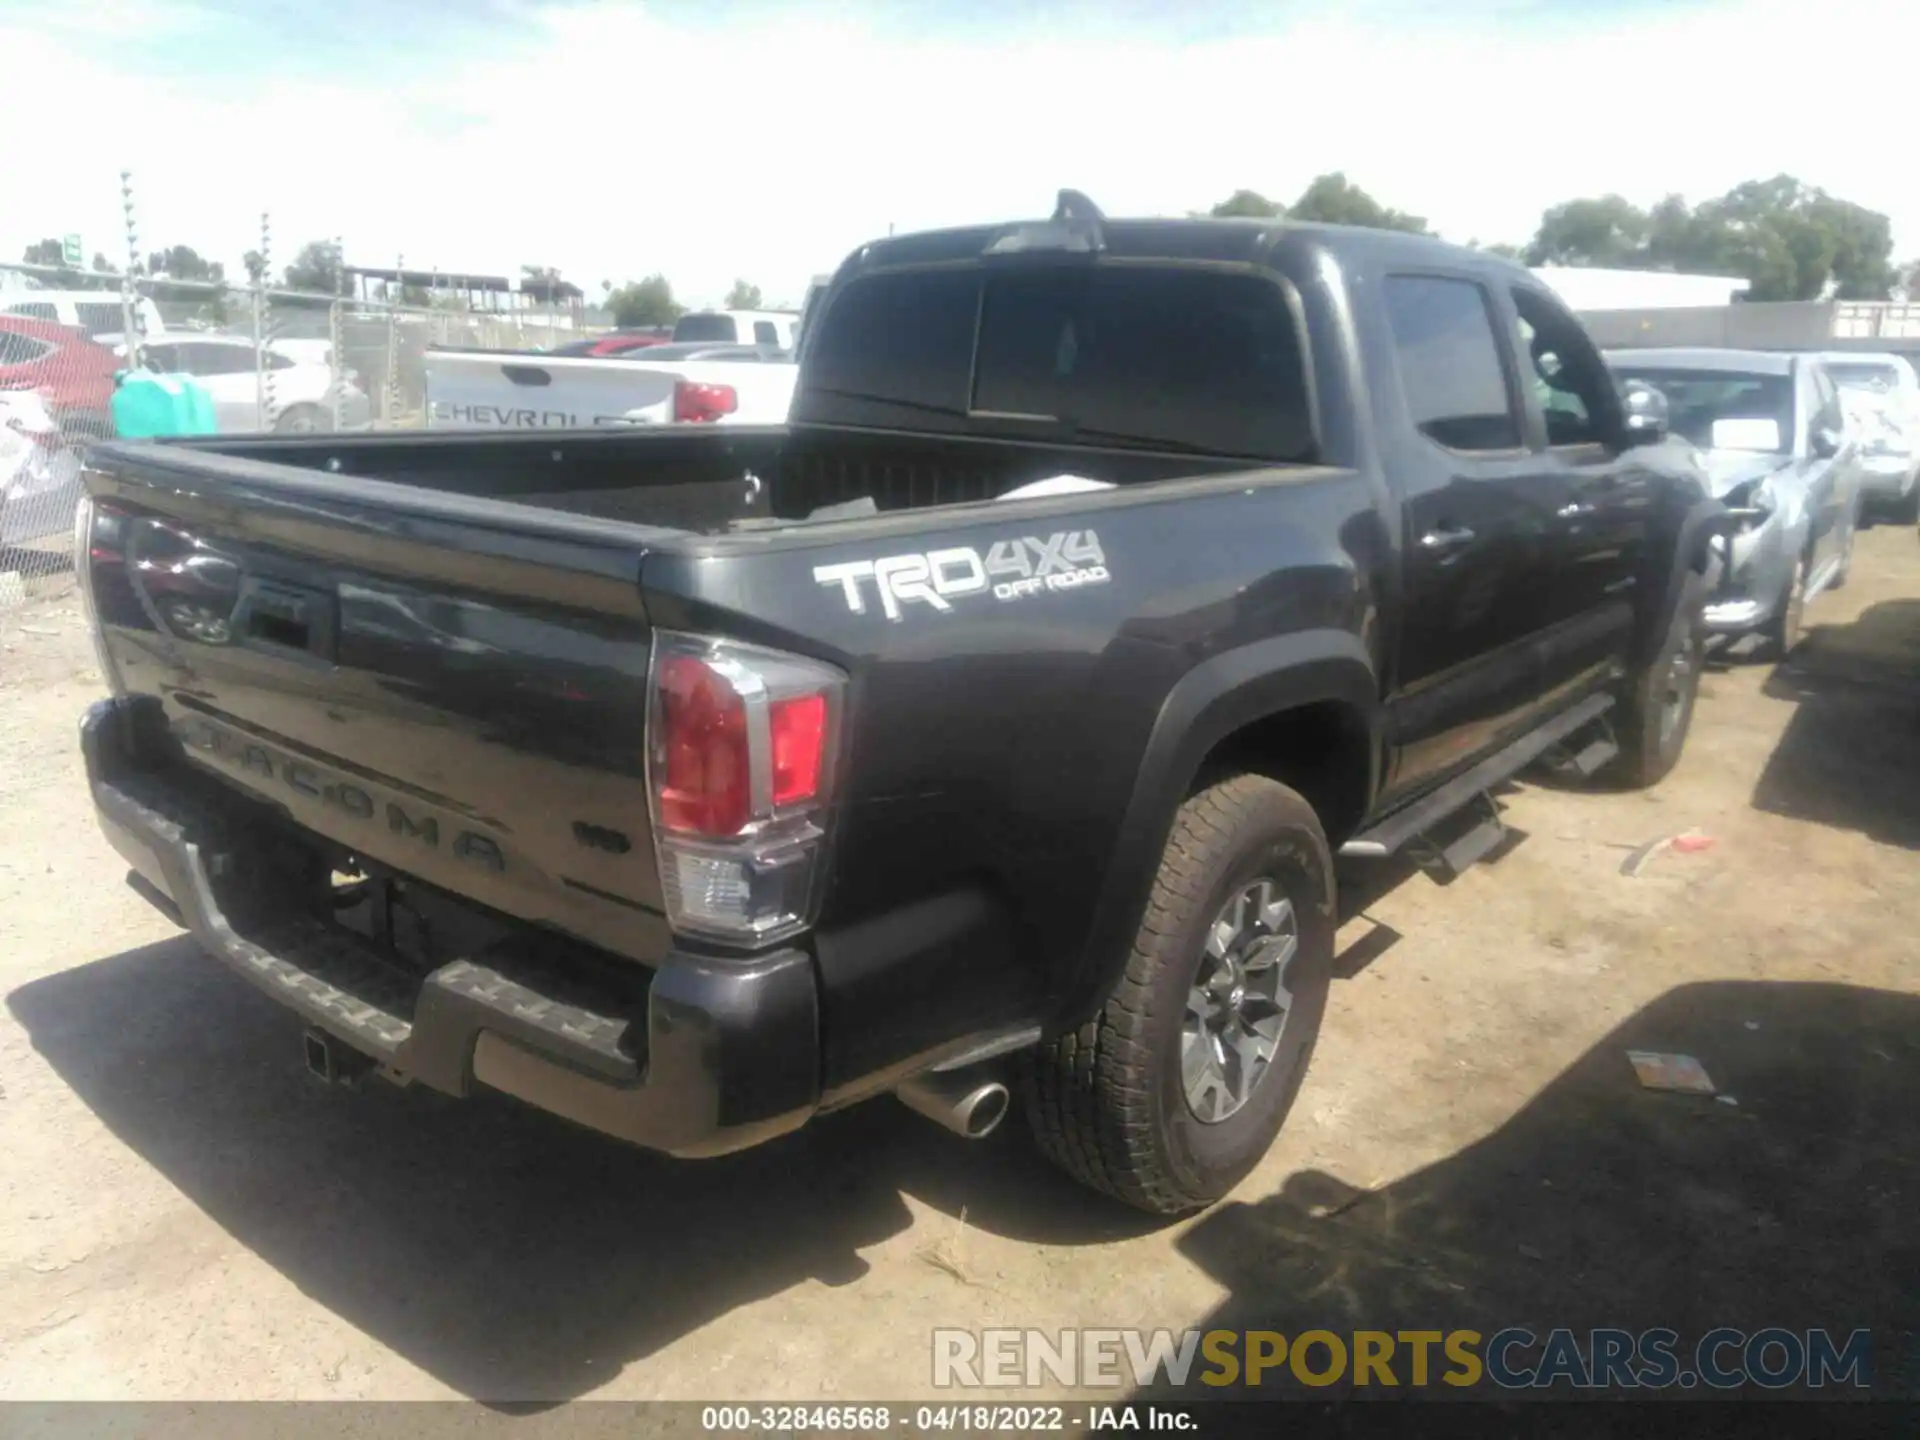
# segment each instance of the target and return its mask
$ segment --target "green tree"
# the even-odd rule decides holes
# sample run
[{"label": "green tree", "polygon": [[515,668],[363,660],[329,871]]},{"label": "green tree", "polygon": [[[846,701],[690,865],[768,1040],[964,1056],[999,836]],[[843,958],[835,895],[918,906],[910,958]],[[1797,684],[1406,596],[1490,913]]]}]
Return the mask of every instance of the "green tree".
[{"label": "green tree", "polygon": [[118,270],[103,252],[96,252],[92,261],[92,269],[95,273],[111,275],[118,275]]},{"label": "green tree", "polygon": [[181,281],[224,282],[224,267],[221,262],[204,260],[192,247],[177,245],[166,250],[149,253],[147,264],[147,274]]},{"label": "green tree", "polygon": [[267,276],[267,263],[264,256],[258,250],[247,250],[243,256],[242,262],[250,284],[259,286]]},{"label": "green tree", "polygon": [[1522,248],[1506,242],[1483,242],[1475,238],[1467,242],[1468,247],[1509,260],[1518,261],[1522,259]]},{"label": "green tree", "polygon": [[317,294],[333,295],[336,291],[340,269],[343,262],[341,247],[338,243],[329,240],[309,242],[302,247],[284,273],[286,289]]},{"label": "green tree", "polygon": [[632,282],[615,288],[607,299],[616,327],[629,328],[672,324],[685,310],[674,300],[670,285],[664,275],[655,274],[637,282]]},{"label": "green tree", "polygon": [[1568,201],[1546,210],[1532,242],[1526,247],[1523,258],[1529,266],[1580,266],[1610,268],[1642,268],[1648,236],[1648,215],[1623,197],[1614,194]]},{"label": "green tree", "polygon": [[23,263],[31,265],[52,266],[61,266],[64,262],[64,252],[61,240],[49,237],[28,245],[23,255]]},{"label": "green tree", "polygon": [[1227,199],[1214,205],[1208,213],[1215,218],[1280,218],[1286,216],[1286,207],[1252,190],[1238,189]]},{"label": "green tree", "polygon": [[1208,215],[1224,218],[1286,218],[1295,220],[1397,230],[1423,234],[1430,233],[1424,218],[1384,206],[1349,180],[1343,172],[1329,172],[1315,177],[1291,206],[1274,201],[1257,191],[1241,189],[1212,207]]},{"label": "green tree", "polygon": [[1900,275],[1891,258],[1893,244],[1889,217],[1856,204],[1822,194],[1811,206],[1815,222],[1825,227],[1832,241],[1831,277],[1836,298],[1852,300],[1879,300],[1888,298]]},{"label": "green tree", "polygon": [[1618,195],[1572,200],[1547,210],[1525,256],[1529,264],[1583,265],[1725,274],[1748,280],[1748,298],[1759,301],[1807,300],[1831,296],[1850,299],[1885,299],[1898,282],[1888,217],[1784,175],[1746,182],[1691,209],[1680,196],[1668,195],[1645,212]]},{"label": "green tree", "polygon": [[1682,196],[1671,194],[1662,199],[1647,213],[1646,235],[1643,253],[1645,259],[1653,268],[1678,271],[1685,268],[1702,248],[1701,231],[1693,213]]},{"label": "green tree", "polygon": [[725,299],[723,308],[731,310],[758,310],[762,308],[762,293],[759,287],[743,279],[736,279]]},{"label": "green tree", "polygon": [[1290,219],[1425,234],[1431,233],[1424,217],[1386,207],[1348,179],[1344,172],[1324,173],[1311,181],[1302,194],[1286,212]]}]

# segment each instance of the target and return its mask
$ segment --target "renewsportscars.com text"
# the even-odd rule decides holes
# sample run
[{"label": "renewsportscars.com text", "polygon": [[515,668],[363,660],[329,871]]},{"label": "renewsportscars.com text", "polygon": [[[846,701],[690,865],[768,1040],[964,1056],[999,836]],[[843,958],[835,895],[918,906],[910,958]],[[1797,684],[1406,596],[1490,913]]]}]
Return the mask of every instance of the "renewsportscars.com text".
[{"label": "renewsportscars.com text", "polygon": [[1474,1330],[1306,1331],[1290,1336],[1277,1331],[1092,1329],[1051,1332],[1018,1329],[938,1330],[933,1333],[933,1385],[943,1388],[1014,1388],[1050,1385],[1091,1386],[1324,1387],[1339,1384],[1376,1388],[1471,1387],[1592,1390],[1787,1388],[1868,1388],[1871,1384],[1871,1335],[1866,1331],[1713,1328],[1689,1343],[1672,1329],[1553,1329],[1540,1333],[1514,1326],[1486,1335]]}]

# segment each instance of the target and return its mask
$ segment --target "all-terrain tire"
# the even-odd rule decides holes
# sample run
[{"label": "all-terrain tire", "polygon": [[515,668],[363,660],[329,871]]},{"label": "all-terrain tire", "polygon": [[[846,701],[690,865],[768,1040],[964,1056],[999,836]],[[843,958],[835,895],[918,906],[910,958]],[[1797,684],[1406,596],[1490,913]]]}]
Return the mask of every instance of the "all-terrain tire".
[{"label": "all-terrain tire", "polygon": [[[1041,1150],[1082,1183],[1150,1213],[1174,1215],[1200,1208],[1222,1197],[1259,1162],[1281,1128],[1305,1074],[1323,1017],[1331,976],[1335,916],[1332,860],[1319,818],[1300,794],[1268,778],[1241,773],[1205,787],[1182,804],[1174,822],[1141,924],[1122,973],[1096,1011],[1031,1054],[1025,1068],[1026,1112]],[[1263,879],[1290,903],[1296,941],[1284,978],[1292,999],[1271,1053],[1238,1110],[1222,1119],[1203,1121],[1189,1102],[1181,1069],[1189,1002],[1211,935],[1225,908]]]},{"label": "all-terrain tire", "polygon": [[1697,572],[1689,571],[1658,650],[1647,663],[1629,675],[1613,712],[1619,753],[1601,772],[1602,780],[1624,789],[1641,789],[1657,784],[1675,767],[1683,751],[1692,720],[1705,660],[1705,632],[1702,620],[1707,584]]}]

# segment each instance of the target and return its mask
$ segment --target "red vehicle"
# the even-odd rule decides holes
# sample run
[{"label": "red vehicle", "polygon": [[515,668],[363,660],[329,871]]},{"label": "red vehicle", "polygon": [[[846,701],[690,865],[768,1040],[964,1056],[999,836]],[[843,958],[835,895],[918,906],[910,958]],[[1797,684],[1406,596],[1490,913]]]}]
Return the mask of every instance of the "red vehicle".
[{"label": "red vehicle", "polygon": [[565,344],[554,349],[551,353],[561,356],[578,357],[604,357],[618,355],[662,344],[671,337],[671,327],[655,327],[644,329],[615,331]]},{"label": "red vehicle", "polygon": [[41,320],[0,314],[0,390],[34,390],[65,433],[112,437],[111,401],[115,386],[115,373],[125,365],[111,350],[90,340],[81,329]]}]

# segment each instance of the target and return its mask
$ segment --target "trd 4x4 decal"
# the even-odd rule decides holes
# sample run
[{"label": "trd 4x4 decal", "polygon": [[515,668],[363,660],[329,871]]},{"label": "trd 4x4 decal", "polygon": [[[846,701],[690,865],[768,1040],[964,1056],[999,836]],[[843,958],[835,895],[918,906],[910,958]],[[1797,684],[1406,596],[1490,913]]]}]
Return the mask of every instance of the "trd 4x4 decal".
[{"label": "trd 4x4 decal", "polygon": [[1044,539],[1031,537],[994,542],[984,556],[973,547],[953,547],[922,553],[909,553],[814,567],[813,578],[823,586],[839,585],[853,614],[866,614],[869,584],[888,620],[901,621],[906,603],[923,603],[940,612],[950,612],[954,598],[988,593],[1004,603],[1046,593],[1108,582],[1110,577],[1097,535],[1091,530],[1055,532]]}]

